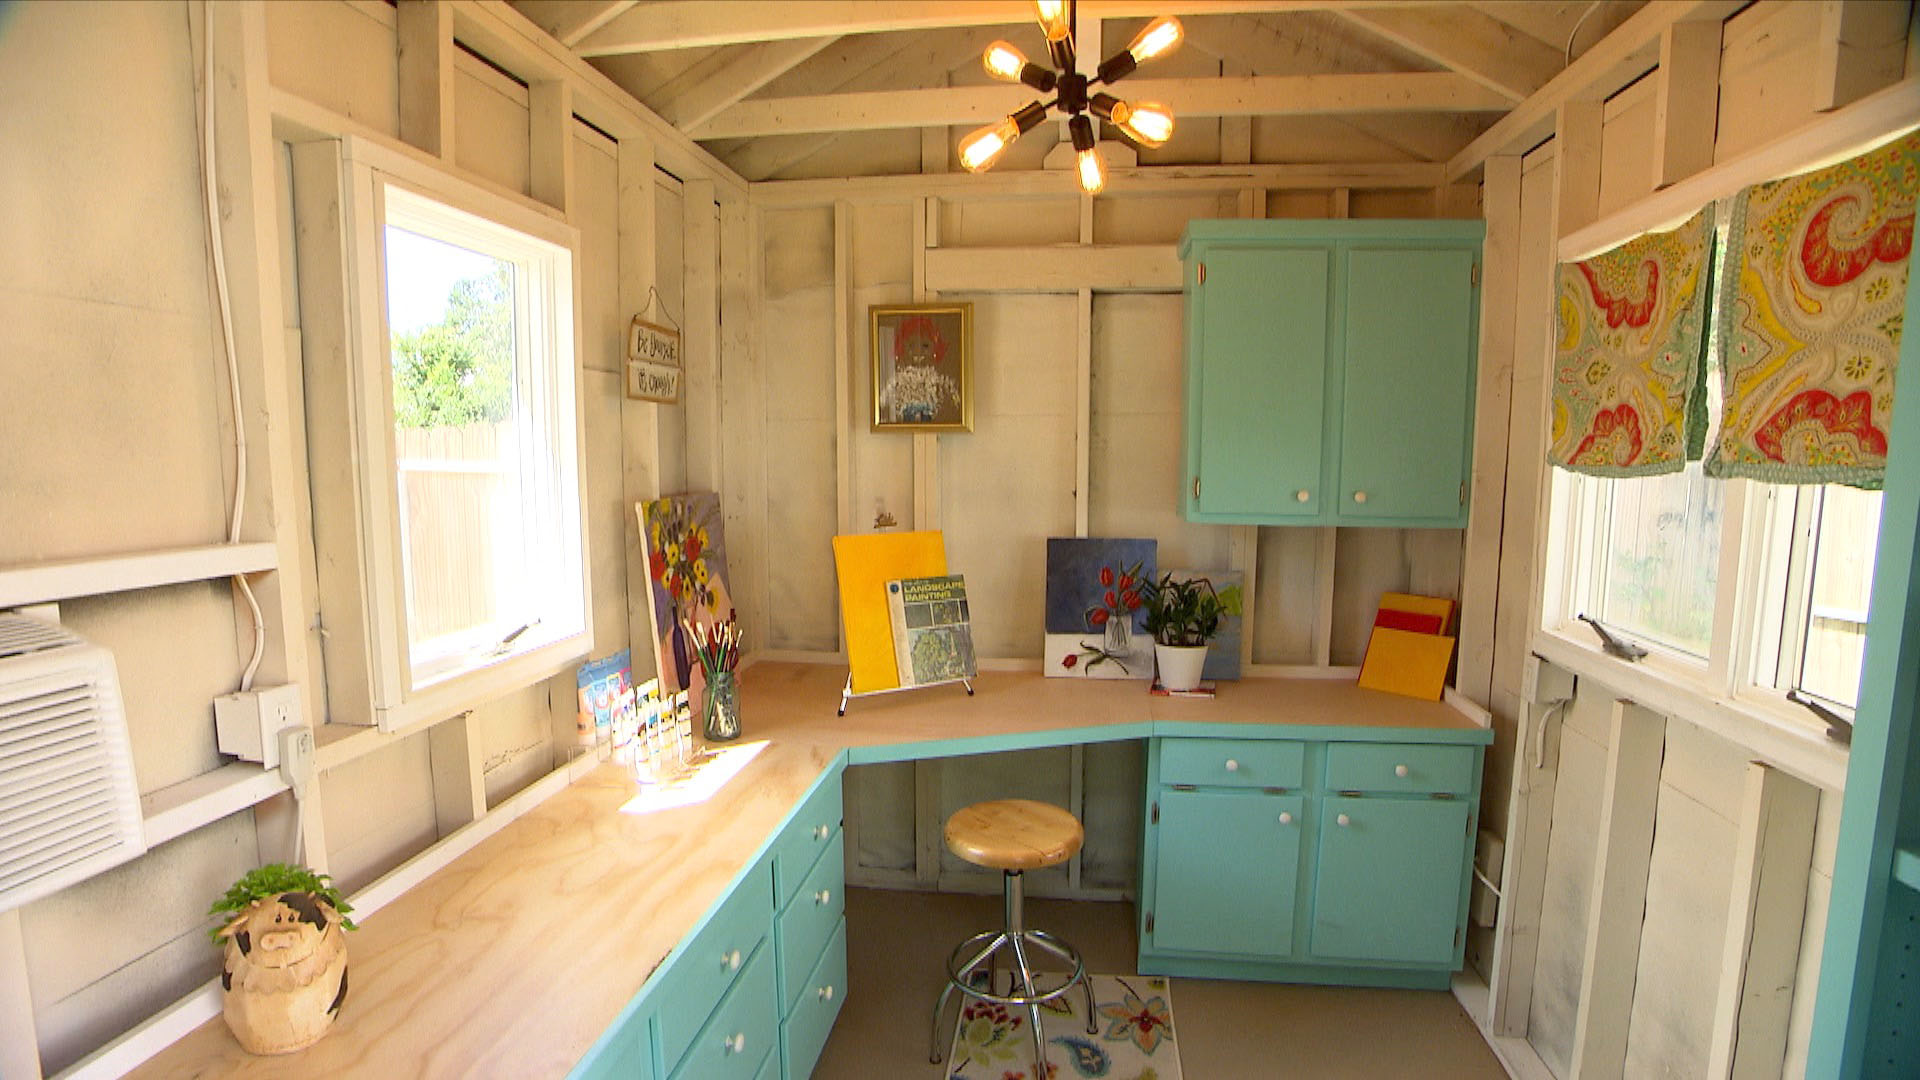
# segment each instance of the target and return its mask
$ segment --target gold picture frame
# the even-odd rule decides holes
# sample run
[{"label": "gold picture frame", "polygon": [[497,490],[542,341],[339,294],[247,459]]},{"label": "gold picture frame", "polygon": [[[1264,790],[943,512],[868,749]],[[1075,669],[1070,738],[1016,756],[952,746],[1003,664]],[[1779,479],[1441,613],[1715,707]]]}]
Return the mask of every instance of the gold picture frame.
[{"label": "gold picture frame", "polygon": [[972,432],[974,419],[972,367],[972,303],[930,303],[870,306],[871,430],[875,432]]}]

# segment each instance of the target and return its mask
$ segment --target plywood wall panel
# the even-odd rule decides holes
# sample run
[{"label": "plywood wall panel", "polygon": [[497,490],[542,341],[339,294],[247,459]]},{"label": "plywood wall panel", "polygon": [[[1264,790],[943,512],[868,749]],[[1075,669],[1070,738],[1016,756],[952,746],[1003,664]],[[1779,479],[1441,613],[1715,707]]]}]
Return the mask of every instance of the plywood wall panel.
[{"label": "plywood wall panel", "polygon": [[1237,197],[1232,191],[1212,194],[1148,195],[1095,199],[1093,242],[1100,244],[1177,244],[1189,220],[1237,217]]},{"label": "plywood wall panel", "polygon": [[[833,420],[769,418],[766,429],[768,492],[767,500],[769,639],[765,646],[777,649],[834,651],[839,634],[836,581],[829,542],[837,530]],[[768,401],[770,414],[778,396],[770,391]],[[767,305],[770,317],[779,305]]]},{"label": "plywood wall panel", "polygon": [[854,203],[850,235],[852,292],[849,314],[851,354],[846,360],[851,393],[852,513],[855,531],[871,531],[878,512],[885,510],[904,528],[914,525],[913,437],[899,433],[875,433],[870,430],[873,410],[870,307],[913,302],[913,203]]},{"label": "plywood wall panel", "polygon": [[[475,709],[467,721],[469,738],[477,744],[488,805],[493,806],[551,770],[556,750],[564,755],[568,747],[556,745],[554,725],[550,723],[548,682],[542,682],[513,691]],[[557,676],[555,683],[573,683],[572,675]],[[601,655],[607,651],[596,645],[593,655]]]},{"label": "plywood wall panel", "polygon": [[432,844],[438,838],[428,737],[421,733],[320,775],[319,786],[324,815],[330,873],[341,890],[349,895]]},{"label": "plywood wall panel", "polygon": [[[1031,799],[1063,807],[1071,806],[1069,747],[943,758],[934,763],[939,785],[939,820],[943,822],[955,811],[978,801],[1015,798]],[[942,874],[978,874],[990,872],[959,859],[942,844],[939,862]],[[1067,868],[1063,865],[1027,873],[1030,890],[1033,882],[1051,883],[1057,887],[1066,882]]]},{"label": "plywood wall panel", "polygon": [[[686,261],[684,211],[680,184],[662,176],[655,188],[655,263],[654,282],[658,295],[648,320],[664,325],[685,327],[688,314],[684,290]],[[656,473],[662,494],[687,490],[686,448],[687,444],[687,417],[684,389],[681,404],[656,406],[658,460]]]},{"label": "plywood wall panel", "polygon": [[945,199],[941,201],[940,245],[946,247],[998,247],[1077,243],[1079,239],[1079,201],[1077,197],[1048,197],[1011,200],[987,200]]},{"label": "plywood wall panel", "polygon": [[1037,657],[1042,652],[1045,538],[1073,535],[1075,452],[1075,314],[1070,296],[1037,294],[984,294],[952,297],[974,302],[975,429],[971,436],[943,439],[941,457],[941,514],[950,570],[967,575],[976,652],[983,657]]},{"label": "plywood wall panel", "polygon": [[890,870],[912,871],[916,865],[915,762],[904,762],[854,766],[844,773],[844,795],[848,821],[857,821],[857,845],[847,852],[849,867]]},{"label": "plywood wall panel", "polygon": [[1271,219],[1308,219],[1332,217],[1332,192],[1320,190],[1275,190],[1266,193],[1267,217]]},{"label": "plywood wall panel", "polygon": [[591,370],[584,375],[586,441],[585,445],[586,517],[589,580],[593,600],[594,656],[606,655],[627,647],[625,538],[628,528],[637,528],[631,507],[624,498],[621,473],[621,417],[623,386],[621,375]]},{"label": "plywood wall panel", "polygon": [[1639,80],[1609,100],[1605,108],[1602,132],[1601,173],[1598,214],[1605,215],[1650,193],[1655,185],[1654,169],[1658,155],[1652,152],[1654,136],[1656,78],[1649,76]]},{"label": "plywood wall panel", "polygon": [[1083,886],[1131,890],[1137,889],[1141,835],[1144,819],[1145,743],[1133,742],[1090,744],[1083,749],[1083,805],[1081,815],[1087,838],[1081,857]]},{"label": "plywood wall panel", "polygon": [[[335,0],[278,0],[266,6],[269,74],[272,84],[388,135],[398,137],[398,80],[394,16],[388,11],[385,19],[374,17],[375,7],[340,3]],[[167,12],[175,20],[184,21],[176,7],[116,4],[121,9],[144,6]],[[316,42],[327,42],[326,48],[316,48]]]},{"label": "plywood wall panel", "polygon": [[1822,4],[1793,2],[1755,5],[1725,23],[1720,71],[1721,88],[1714,160],[1723,160],[1812,118]]},{"label": "plywood wall panel", "polygon": [[1320,530],[1313,528],[1267,527],[1258,529],[1257,600],[1252,616],[1253,662],[1266,664],[1305,665],[1314,663],[1313,637],[1318,608],[1317,563]]},{"label": "plywood wall panel", "polygon": [[476,134],[484,132],[486,137],[455,138],[457,166],[520,193],[531,193],[530,135],[526,89],[462,51],[455,51],[454,101],[456,130]]},{"label": "plywood wall panel", "polygon": [[777,180],[878,175],[893,175],[918,172],[920,164],[920,142],[918,129],[845,132],[834,136],[804,136],[800,138],[819,140],[818,148],[783,166],[764,178]]},{"label": "plywood wall panel", "polygon": [[1373,191],[1355,190],[1351,195],[1349,216],[1358,219],[1423,219],[1433,216],[1433,195],[1430,190],[1406,189]]},{"label": "plywood wall panel", "polygon": [[1358,665],[1362,660],[1383,592],[1411,590],[1411,567],[1404,530],[1383,528],[1339,528],[1334,564],[1334,599],[1331,662],[1335,665]]},{"label": "plywood wall panel", "polygon": [[258,864],[251,814],[236,814],[165,844],[139,859],[89,879],[21,910],[29,980],[32,985],[43,1069],[50,1076],[218,974],[220,953],[206,939],[207,907],[237,879]]},{"label": "plywood wall panel", "polygon": [[580,283],[582,299],[583,365],[587,370],[620,374],[624,368],[625,332],[632,313],[620,311],[618,281],[618,187],[617,160],[602,137],[576,124],[575,165],[576,177],[572,209],[572,221],[580,230]]},{"label": "plywood wall panel", "polygon": [[1556,1075],[1567,1076],[1570,1068],[1580,988],[1601,802],[1606,770],[1606,746],[1588,735],[1594,715],[1604,731],[1612,700],[1600,694],[1584,694],[1571,710],[1590,722],[1576,725],[1570,717],[1562,737],[1553,811],[1555,826],[1550,840],[1533,992],[1529,1012],[1527,1039]]}]

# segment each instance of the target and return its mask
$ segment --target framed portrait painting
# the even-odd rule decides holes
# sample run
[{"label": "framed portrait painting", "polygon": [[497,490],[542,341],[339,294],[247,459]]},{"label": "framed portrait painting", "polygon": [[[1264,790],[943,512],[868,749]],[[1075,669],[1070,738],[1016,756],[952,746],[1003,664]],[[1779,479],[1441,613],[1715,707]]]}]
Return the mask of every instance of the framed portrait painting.
[{"label": "framed portrait painting", "polygon": [[971,432],[973,424],[973,397],[971,357],[972,305],[968,303],[870,306],[870,339],[872,354],[872,431],[877,432]]}]

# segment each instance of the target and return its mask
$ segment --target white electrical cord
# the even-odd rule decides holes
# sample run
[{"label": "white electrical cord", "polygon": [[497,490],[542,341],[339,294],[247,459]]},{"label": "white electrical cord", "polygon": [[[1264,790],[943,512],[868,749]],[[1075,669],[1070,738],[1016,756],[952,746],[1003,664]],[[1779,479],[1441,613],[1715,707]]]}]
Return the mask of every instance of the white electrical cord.
[{"label": "white electrical cord", "polygon": [[1601,0],[1594,0],[1576,22],[1569,36],[1565,51],[1565,60],[1562,67],[1569,66],[1572,62],[1574,45],[1580,30],[1589,17],[1601,6]]},{"label": "white electrical cord", "polygon": [[[216,166],[212,135],[214,124],[214,89],[213,22],[211,4],[203,0],[203,121],[198,132],[202,157],[203,185],[206,201],[208,240],[211,253],[234,426],[236,463],[233,501],[229,517],[228,543],[240,542],[247,474],[247,451],[245,427],[232,324],[229,291],[221,237]],[[263,613],[244,575],[234,574],[233,579],[249,609],[255,635],[252,655],[241,679],[240,690],[250,690],[266,649]]]}]

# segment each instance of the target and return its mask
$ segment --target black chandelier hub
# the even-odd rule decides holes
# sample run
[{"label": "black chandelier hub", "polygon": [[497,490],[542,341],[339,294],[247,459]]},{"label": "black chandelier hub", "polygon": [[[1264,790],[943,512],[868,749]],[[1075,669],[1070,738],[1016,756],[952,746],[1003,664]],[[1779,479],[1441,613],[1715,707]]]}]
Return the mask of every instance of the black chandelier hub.
[{"label": "black chandelier hub", "polygon": [[1062,111],[1070,115],[1076,115],[1088,109],[1090,80],[1083,74],[1077,71],[1070,71],[1057,77],[1058,106]]}]

